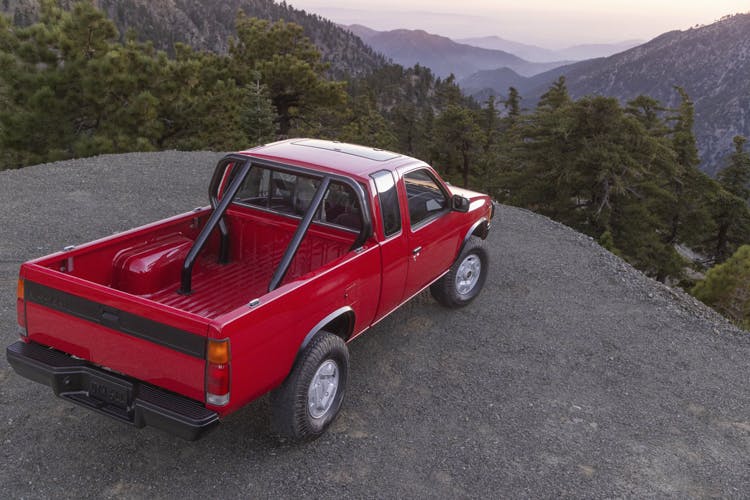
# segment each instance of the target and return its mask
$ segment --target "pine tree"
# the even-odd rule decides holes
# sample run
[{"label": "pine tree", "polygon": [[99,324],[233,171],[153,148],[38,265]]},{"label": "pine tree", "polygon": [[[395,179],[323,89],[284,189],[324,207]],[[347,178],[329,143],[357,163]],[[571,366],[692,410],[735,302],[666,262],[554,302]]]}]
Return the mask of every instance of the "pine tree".
[{"label": "pine tree", "polygon": [[435,124],[433,149],[444,167],[446,175],[450,178],[452,171],[457,170],[463,187],[469,187],[470,177],[485,139],[481,129],[477,124],[477,117],[472,111],[457,104],[449,104],[445,110],[437,117]]},{"label": "pine tree", "polygon": [[243,110],[242,119],[243,129],[247,131],[247,134],[250,139],[250,145],[257,145],[273,139],[275,130],[274,120],[276,115],[266,87],[260,83],[260,75],[255,83],[247,85],[247,103]]},{"label": "pine tree", "polygon": [[739,246],[750,242],[750,207],[748,203],[750,195],[750,155],[743,150],[745,139],[738,135],[734,140],[735,151],[729,157],[728,165],[718,173],[718,180],[709,195],[709,203],[712,214],[714,225],[711,235],[706,241],[708,248],[712,253],[714,262],[719,263],[724,262]]},{"label": "pine tree", "polygon": [[512,120],[514,120],[521,115],[521,97],[518,91],[515,87],[511,86],[509,90],[507,99],[503,103],[508,117]]},{"label": "pine tree", "polygon": [[735,136],[733,140],[735,150],[729,158],[728,165],[719,172],[717,177],[722,186],[730,192],[739,198],[746,201],[750,201],[750,154],[743,149],[746,142],[746,138],[739,136]]},{"label": "pine tree", "polygon": [[571,99],[567,89],[566,80],[565,76],[560,76],[544,94],[542,95],[538,104],[538,108],[557,109],[571,102]]},{"label": "pine tree", "polygon": [[304,36],[303,29],[298,25],[281,21],[274,23],[246,16],[240,12],[236,24],[237,38],[231,41],[229,50],[233,78],[242,86],[252,85],[254,81],[248,75],[260,74],[260,82],[268,88],[268,93],[278,116],[278,134],[282,136],[289,135],[295,123],[316,108],[341,106],[346,101],[342,83],[329,81],[324,77],[328,66],[321,62],[320,54],[313,44]]},{"label": "pine tree", "polygon": [[[676,202],[668,209],[669,228],[664,237],[666,243],[673,245],[679,242],[697,246],[702,240],[707,228],[710,224],[710,215],[704,193],[709,189],[710,179],[697,169],[700,161],[693,129],[694,123],[694,105],[686,91],[680,87],[674,87],[680,96],[680,104],[671,119],[674,123],[671,131],[672,145],[676,155],[677,170],[671,180],[669,188]],[[663,280],[663,275],[657,278]]]},{"label": "pine tree", "polygon": [[364,144],[383,149],[397,149],[397,140],[385,118],[377,110],[373,93],[364,93],[353,99],[346,114],[345,122],[340,134],[340,140],[357,144]]},{"label": "pine tree", "polygon": [[705,278],[692,289],[692,294],[705,303],[723,314],[740,326],[750,330],[750,245],[746,245],[739,248],[725,263],[717,265],[708,271]]}]

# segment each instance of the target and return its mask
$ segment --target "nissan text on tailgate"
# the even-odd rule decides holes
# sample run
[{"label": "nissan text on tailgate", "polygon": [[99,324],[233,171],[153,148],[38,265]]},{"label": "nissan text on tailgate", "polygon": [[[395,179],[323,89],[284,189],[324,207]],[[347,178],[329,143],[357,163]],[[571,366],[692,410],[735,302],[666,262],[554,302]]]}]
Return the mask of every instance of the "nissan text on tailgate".
[{"label": "nissan text on tailgate", "polygon": [[218,164],[209,185],[209,206],[24,263],[19,270],[17,316],[22,338],[6,349],[8,361],[19,375],[51,387],[57,396],[137,427],[154,426],[193,441],[218,424],[220,419],[270,391],[273,427],[282,435],[302,441],[320,436],[341,409],[349,372],[348,343],[427,287],[440,304],[452,308],[468,305],[481,291],[490,265],[483,245],[495,210],[488,196],[447,185],[428,164],[404,155],[361,146],[310,139],[292,139],[225,156]]}]

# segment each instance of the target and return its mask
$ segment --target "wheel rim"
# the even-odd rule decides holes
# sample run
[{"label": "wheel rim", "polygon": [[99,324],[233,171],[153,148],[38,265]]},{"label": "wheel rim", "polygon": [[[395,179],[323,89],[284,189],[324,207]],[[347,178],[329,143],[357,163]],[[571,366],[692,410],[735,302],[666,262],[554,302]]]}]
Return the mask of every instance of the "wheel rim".
[{"label": "wheel rim", "polygon": [[331,408],[338,390],[339,380],[339,369],[336,362],[330,359],[325,361],[320,365],[312,379],[308,389],[308,397],[307,406],[309,414],[316,419],[322,417]]},{"label": "wheel rim", "polygon": [[459,295],[467,295],[473,290],[479,279],[481,271],[481,260],[476,254],[470,254],[461,263],[456,274],[455,285],[456,283],[456,290]]}]

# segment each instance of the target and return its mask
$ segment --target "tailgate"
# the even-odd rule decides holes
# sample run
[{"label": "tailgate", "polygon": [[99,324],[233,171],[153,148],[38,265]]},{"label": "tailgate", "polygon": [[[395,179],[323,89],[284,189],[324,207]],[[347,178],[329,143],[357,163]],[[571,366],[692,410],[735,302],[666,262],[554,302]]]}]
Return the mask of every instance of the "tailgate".
[{"label": "tailgate", "polygon": [[24,279],[26,324],[29,340],[51,347],[109,369],[200,401],[204,401],[205,349],[208,326],[207,319],[104,286],[33,264],[24,264],[20,275]]}]

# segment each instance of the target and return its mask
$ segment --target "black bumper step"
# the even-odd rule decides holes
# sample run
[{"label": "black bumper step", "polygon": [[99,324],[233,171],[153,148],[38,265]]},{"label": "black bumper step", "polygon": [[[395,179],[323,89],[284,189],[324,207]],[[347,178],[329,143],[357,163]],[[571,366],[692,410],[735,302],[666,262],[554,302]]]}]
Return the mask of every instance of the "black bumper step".
[{"label": "black bumper step", "polygon": [[217,413],[207,409],[199,402],[130,378],[103,370],[84,360],[74,358],[62,352],[38,344],[19,341],[7,347],[6,356],[9,363],[20,376],[51,387],[56,395],[97,412],[141,428],[148,425],[159,428],[187,440],[196,440],[219,423],[219,417]]}]

